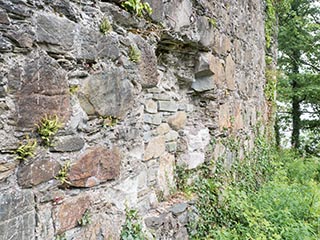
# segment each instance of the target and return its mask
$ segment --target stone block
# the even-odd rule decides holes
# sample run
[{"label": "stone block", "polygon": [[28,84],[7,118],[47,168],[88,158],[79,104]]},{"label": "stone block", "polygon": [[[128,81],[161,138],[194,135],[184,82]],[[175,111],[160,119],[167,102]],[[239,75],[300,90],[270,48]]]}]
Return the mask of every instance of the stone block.
[{"label": "stone block", "polygon": [[156,131],[158,135],[164,135],[170,131],[170,125],[169,127],[168,123],[164,123],[160,124],[157,128]]},{"label": "stone block", "polygon": [[144,155],[144,160],[146,161],[151,159],[154,158],[160,157],[165,151],[165,137],[163,136],[159,136],[150,140],[147,146],[146,147]]},{"label": "stone block", "polygon": [[119,176],[120,172],[120,166],[121,160],[119,151],[117,147],[110,150],[103,147],[95,147],[86,151],[76,162],[72,163],[71,167],[68,173],[68,179],[71,186],[80,187],[92,187],[109,180],[114,180]]},{"label": "stone block", "polygon": [[159,101],[158,103],[159,111],[174,112],[176,112],[178,108],[178,106],[176,102],[170,101]]},{"label": "stone block", "polygon": [[218,121],[219,129],[222,130],[225,128],[230,128],[231,126],[230,111],[229,104],[222,104],[224,105],[220,105],[219,113],[219,117]]},{"label": "stone block", "polygon": [[231,56],[232,55],[228,55],[226,59],[226,63],[225,68],[226,78],[227,88],[230,90],[234,90],[236,89],[235,82],[235,64]]},{"label": "stone block", "polygon": [[176,131],[172,130],[170,130],[165,136],[166,141],[173,141],[178,139],[179,135]]},{"label": "stone block", "polygon": [[187,116],[185,112],[181,111],[178,112],[172,116],[168,117],[167,121],[171,128],[175,130],[179,130],[183,128],[185,125],[187,120]]},{"label": "stone block", "polygon": [[37,42],[41,43],[45,43],[51,45],[51,50],[58,52],[64,51],[71,50],[74,44],[74,40],[76,32],[76,24],[68,19],[64,18],[56,17],[58,16],[45,13],[47,14],[38,14],[35,19],[35,30],[36,38]]},{"label": "stone block", "polygon": [[166,144],[166,148],[169,153],[173,153],[176,152],[177,148],[177,143],[175,142],[169,142],[167,143]]},{"label": "stone block", "polygon": [[145,111],[148,113],[157,113],[158,107],[156,102],[150,99],[146,101],[145,106]]},{"label": "stone block", "polygon": [[13,50],[13,46],[10,41],[6,38],[2,36],[0,36],[0,52],[11,52]]},{"label": "stone block", "polygon": [[0,12],[0,24],[1,24],[9,25],[10,23],[10,19],[9,21],[8,14],[6,12],[1,9]]},{"label": "stone block", "polygon": [[138,67],[140,75],[140,77],[139,81],[142,86],[143,87],[148,88],[157,86],[157,85],[159,81],[159,74],[157,68],[157,57],[156,57],[154,49],[141,37],[137,35],[133,38],[138,48],[141,53],[140,61],[138,63]]},{"label": "stone block", "polygon": [[209,143],[210,143],[211,137],[209,131],[209,129],[204,127],[202,128],[199,127],[197,128],[190,127],[184,130],[184,136],[183,138],[186,145],[185,147],[186,149],[179,159],[178,158],[178,163],[181,165],[186,165],[188,169],[192,169],[195,168],[201,164],[205,161],[205,155],[206,149]]},{"label": "stone block", "polygon": [[80,220],[85,212],[91,205],[90,197],[88,196],[81,196],[79,197],[75,197],[68,199],[65,200],[62,204],[57,206],[54,210],[53,216],[55,223],[55,228],[58,234],[60,234],[64,232],[77,226],[78,224],[78,220]]},{"label": "stone block", "polygon": [[13,174],[14,171],[16,166],[18,165],[18,161],[11,161],[13,162],[8,162],[0,163],[0,182],[3,181],[12,174]]},{"label": "stone block", "polygon": [[25,188],[35,186],[41,183],[48,181],[53,178],[57,175],[60,169],[60,164],[55,160],[40,160],[36,159],[34,162],[24,165],[20,165],[17,175],[17,179],[20,186]]},{"label": "stone block", "polygon": [[78,136],[62,136],[60,137],[56,137],[52,147],[51,151],[60,152],[70,152],[79,151],[83,148],[85,143],[84,139]]},{"label": "stone block", "polygon": [[88,115],[97,114],[101,116],[111,116],[119,118],[123,118],[127,111],[132,107],[133,101],[133,86],[130,81],[126,77],[126,73],[119,68],[110,68],[104,72],[93,75],[86,79],[85,79],[82,87],[79,93],[81,107],[85,110]]},{"label": "stone block", "polygon": [[14,95],[17,112],[16,116],[17,120],[17,126],[20,128],[34,128],[35,126],[43,117],[48,116],[57,115],[60,121],[64,122],[68,120],[70,116],[70,100],[68,84],[66,77],[66,73],[54,59],[50,57],[44,52],[40,51],[36,51],[29,55],[29,59],[22,67],[16,66],[10,71],[8,78],[8,84],[11,91]]},{"label": "stone block", "polygon": [[144,114],[144,122],[149,124],[156,125],[160,125],[162,121],[162,114],[160,113],[156,113],[158,114]]},{"label": "stone block", "polygon": [[27,190],[25,191],[18,191],[6,192],[2,191],[0,195],[0,239],[7,240],[7,239],[14,240],[31,239],[35,239],[36,216],[35,215],[35,205],[34,196],[32,191]]},{"label": "stone block", "polygon": [[168,153],[162,155],[159,160],[159,166],[157,180],[158,186],[161,191],[163,191],[163,193],[165,197],[169,195],[170,195],[170,190],[174,188],[175,185],[174,180],[174,173],[175,159],[173,155]]}]

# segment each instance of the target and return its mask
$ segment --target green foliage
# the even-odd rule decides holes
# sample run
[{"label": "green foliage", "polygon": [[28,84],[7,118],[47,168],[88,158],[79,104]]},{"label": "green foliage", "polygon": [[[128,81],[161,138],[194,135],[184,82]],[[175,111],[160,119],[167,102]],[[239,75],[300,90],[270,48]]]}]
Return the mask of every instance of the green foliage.
[{"label": "green foliage", "polygon": [[265,28],[265,32],[266,48],[269,49],[270,49],[273,37],[274,37],[275,30],[276,24],[276,13],[274,4],[273,0],[266,0],[266,13]]},{"label": "green foliage", "polygon": [[43,141],[43,143],[47,146],[51,146],[52,144],[52,139],[58,131],[62,126],[62,124],[59,119],[57,115],[53,115],[55,116],[46,116],[42,119],[41,119],[40,123],[36,125],[37,127],[37,131]]},{"label": "green foliage", "polygon": [[213,28],[216,28],[217,27],[217,23],[216,19],[212,18],[208,18],[208,21]]},{"label": "green foliage", "polygon": [[107,18],[103,18],[99,26],[99,29],[101,33],[105,35],[112,30],[112,27],[108,19]]},{"label": "green foliage", "polygon": [[264,90],[266,98],[268,101],[275,102],[276,99],[275,98],[277,82],[276,71],[271,71],[273,70],[266,69],[266,74],[265,72],[266,80],[266,85]]},{"label": "green foliage", "polygon": [[56,235],[55,240],[67,240],[65,233],[58,235]]},{"label": "green foliage", "polygon": [[[193,192],[197,194],[197,216],[194,221],[190,221],[188,229],[192,239],[242,240],[261,239],[293,239],[320,239],[320,224],[319,220],[320,206],[320,160],[316,158],[303,158],[292,152],[286,152],[276,153],[263,137],[258,137],[255,142],[255,150],[242,161],[236,161],[230,170],[224,168],[224,157],[215,162],[207,163],[195,170],[199,176],[193,183],[191,187]],[[235,140],[225,140],[225,147],[230,148],[237,152],[239,148],[235,144]]]},{"label": "green foliage", "polygon": [[17,155],[16,159],[19,160],[25,160],[29,157],[33,157],[37,146],[37,141],[35,140],[30,140],[28,137],[25,142],[20,144],[20,146],[15,150],[15,154]]},{"label": "green foliage", "polygon": [[141,53],[139,49],[131,45],[129,51],[129,59],[133,62],[138,63],[140,61],[141,57]]},{"label": "green foliage", "polygon": [[[302,139],[306,129],[312,131],[316,131],[320,124],[309,126],[310,121],[302,121],[302,116],[305,111],[310,113],[310,107],[314,112],[311,118],[319,121],[320,117],[320,112],[316,110],[320,105],[320,67],[320,26],[319,22],[320,16],[320,10],[316,0],[285,0],[277,2],[277,7],[279,22],[279,30],[278,39],[279,53],[278,66],[282,74],[277,88],[279,99],[283,102],[288,103],[289,108],[285,110],[283,114],[280,114],[280,127],[282,128],[287,125],[286,119],[291,118],[293,132],[291,140],[293,146],[302,151],[309,148],[309,143],[308,139]],[[303,108],[308,105],[308,109]],[[303,143],[302,140],[308,140]]]},{"label": "green foliage", "polygon": [[105,127],[112,127],[116,125],[118,123],[119,119],[117,117],[111,116],[103,116],[99,117],[101,118],[103,122],[102,121],[102,126]]},{"label": "green foliage", "polygon": [[134,14],[139,17],[147,15],[151,15],[152,13],[152,9],[148,3],[144,3],[139,0],[128,0],[123,2],[122,1],[121,6],[127,11]]},{"label": "green foliage", "polygon": [[79,91],[79,86],[77,85],[71,85],[69,88],[69,90],[70,94],[74,95],[75,94]]},{"label": "green foliage", "polygon": [[54,178],[58,180],[59,180],[62,185],[65,184],[70,184],[70,182],[68,180],[68,172],[70,168],[71,164],[70,160],[69,162],[68,160],[61,169],[60,168],[58,175]]},{"label": "green foliage", "polygon": [[91,224],[91,220],[90,211],[87,209],[82,216],[80,220],[78,220],[78,224],[81,226],[85,226],[89,224]]},{"label": "green foliage", "polygon": [[141,224],[140,223],[140,219],[139,219],[137,210],[131,209],[126,208],[126,219],[124,224],[122,227],[121,234],[120,236],[121,240],[142,240],[146,239],[142,230]]}]

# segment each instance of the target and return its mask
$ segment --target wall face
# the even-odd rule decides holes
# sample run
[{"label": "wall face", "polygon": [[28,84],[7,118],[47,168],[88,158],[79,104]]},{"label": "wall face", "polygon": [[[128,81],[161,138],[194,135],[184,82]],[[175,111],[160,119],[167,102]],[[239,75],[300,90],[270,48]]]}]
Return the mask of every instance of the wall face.
[{"label": "wall face", "polygon": [[[170,1],[148,0],[153,10],[154,25],[141,18],[134,17],[117,5],[117,1],[63,0],[0,0],[0,213],[0,239],[28,240],[33,239],[53,239],[64,232],[67,239],[118,239],[125,216],[125,207],[136,209],[143,218],[142,222],[146,230],[154,233],[157,239],[187,239],[185,211],[188,205],[178,200],[159,204],[159,196],[167,197],[175,187],[174,168],[179,164],[191,169],[213,158],[226,154],[226,164],[232,164],[233,158],[219,140],[229,136],[236,136],[243,141],[244,148],[250,149],[253,144],[256,123],[267,121],[267,106],[264,95],[265,78],[263,5],[261,0],[230,0],[210,1],[174,0]],[[58,116],[64,127],[55,135],[52,147],[44,147],[35,127],[45,117]],[[14,152],[27,137],[39,140],[35,155],[19,163]],[[68,161],[72,164],[68,172],[68,186],[63,186],[55,177]],[[85,227],[78,226],[78,221],[88,208],[93,222]],[[105,34],[100,32],[99,27],[105,17],[113,28]],[[140,54],[136,62],[132,61],[132,49],[137,49]]]}]

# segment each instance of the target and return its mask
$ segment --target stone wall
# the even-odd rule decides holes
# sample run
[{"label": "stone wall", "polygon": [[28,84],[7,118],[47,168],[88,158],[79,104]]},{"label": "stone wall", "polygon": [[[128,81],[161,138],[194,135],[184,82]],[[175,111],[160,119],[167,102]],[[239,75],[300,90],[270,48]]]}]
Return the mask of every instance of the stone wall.
[{"label": "stone wall", "polygon": [[[77,0],[0,0],[0,240],[54,239],[63,233],[67,239],[84,240],[119,239],[121,227],[125,220],[125,208],[138,209],[146,232],[158,239],[188,239],[186,228],[188,217],[185,212],[193,208],[193,204],[180,198],[160,203],[160,200],[167,199],[175,188],[175,166],[182,165],[190,169],[195,168],[204,162],[225,155],[227,163],[232,164],[233,158],[220,140],[229,136],[237,137],[245,149],[252,149],[256,125],[267,121],[268,107],[264,96],[265,74],[264,8],[263,0],[161,0],[148,0],[154,12],[149,20],[134,16],[120,7],[119,1]],[[52,145],[45,147],[36,131],[41,119],[56,116],[64,125],[54,137]],[[38,142],[35,154],[24,161],[17,160],[16,148],[35,138]],[[67,183],[63,184],[56,177],[68,161],[71,165],[67,175]],[[90,213],[92,223],[82,227],[77,224],[87,209]],[[104,32],[99,29],[103,22],[111,28]]]}]

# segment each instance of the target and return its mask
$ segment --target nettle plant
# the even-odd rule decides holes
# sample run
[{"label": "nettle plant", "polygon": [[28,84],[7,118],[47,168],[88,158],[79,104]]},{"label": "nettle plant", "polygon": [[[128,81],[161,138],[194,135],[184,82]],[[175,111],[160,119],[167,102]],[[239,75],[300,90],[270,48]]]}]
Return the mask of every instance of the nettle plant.
[{"label": "nettle plant", "polygon": [[121,3],[121,6],[127,11],[134,14],[139,17],[141,17],[147,15],[151,15],[152,13],[152,9],[148,3],[144,3],[139,0],[128,0],[126,1]]},{"label": "nettle plant", "polygon": [[61,127],[62,127],[62,124],[59,119],[57,115],[53,115],[55,116],[46,116],[43,118],[41,120],[39,124],[36,124],[37,128],[37,131],[39,135],[43,141],[44,145],[48,146],[52,146],[52,140],[53,138]]}]

